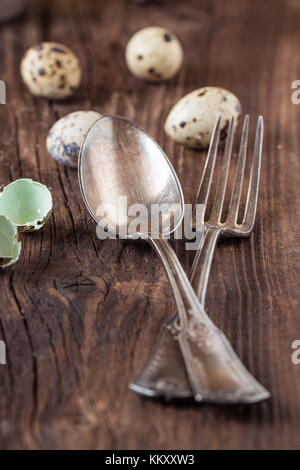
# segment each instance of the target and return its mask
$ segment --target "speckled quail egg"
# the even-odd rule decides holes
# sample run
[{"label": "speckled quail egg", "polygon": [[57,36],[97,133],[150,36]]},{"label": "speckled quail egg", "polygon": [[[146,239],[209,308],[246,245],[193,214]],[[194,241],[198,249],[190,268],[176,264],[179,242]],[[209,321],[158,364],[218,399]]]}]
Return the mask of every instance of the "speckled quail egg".
[{"label": "speckled quail egg", "polygon": [[78,159],[82,143],[88,131],[95,121],[101,118],[101,114],[94,111],[78,111],[69,114],[58,120],[51,128],[48,135],[46,143],[48,151],[56,160],[65,165],[75,168],[77,167]]},{"label": "speckled quail egg", "polygon": [[161,27],[148,27],[139,31],[132,36],[127,45],[126,52],[126,62],[129,69],[132,73],[136,77],[144,80],[158,82],[170,79],[176,74],[182,65],[183,57],[183,53],[181,45],[179,41],[175,35],[166,29]]},{"label": "speckled quail egg", "polygon": [[0,189],[0,215],[2,215],[9,219],[17,228],[19,232],[33,231],[38,230],[44,225],[51,215],[53,206],[51,193],[46,186],[30,179],[25,178],[23,179],[19,179]]},{"label": "speckled quail egg", "polygon": [[20,254],[21,248],[21,244],[18,240],[18,233],[17,228],[9,219],[2,215],[0,217],[0,268],[6,267],[18,261]]},{"label": "speckled quail egg", "polygon": [[72,95],[79,86],[81,79],[81,68],[77,57],[69,48],[59,43],[48,42],[44,42],[29,49],[25,54],[21,62],[21,75],[30,92],[34,95],[46,98],[59,100],[64,99]]},{"label": "speckled quail egg", "polygon": [[241,112],[241,104],[237,97],[232,93],[225,89],[217,87],[204,87],[190,92],[178,101],[171,110],[165,122],[165,131],[170,138],[177,142],[193,148],[207,148],[209,145],[214,126],[218,116],[221,114],[222,118],[221,125],[221,139],[225,139],[231,118],[234,117],[235,127],[237,126],[239,117]]}]

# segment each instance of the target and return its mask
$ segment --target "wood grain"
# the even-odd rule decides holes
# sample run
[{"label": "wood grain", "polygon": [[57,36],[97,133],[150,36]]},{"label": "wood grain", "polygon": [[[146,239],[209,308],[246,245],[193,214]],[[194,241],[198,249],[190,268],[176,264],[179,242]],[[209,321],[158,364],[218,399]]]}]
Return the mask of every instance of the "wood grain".
[{"label": "wood grain", "polygon": [[[54,214],[42,231],[22,236],[23,250],[19,264],[0,273],[0,338],[6,342],[8,364],[0,367],[0,448],[8,449],[300,449],[300,367],[291,363],[291,343],[300,337],[299,312],[300,239],[299,106],[291,104],[291,83],[299,78],[300,4],[295,0],[200,0],[166,0],[143,7],[130,0],[100,1],[44,1],[32,0],[27,14],[15,22],[0,26],[0,78],[8,84],[8,104],[0,107],[0,185],[21,177],[30,177],[50,186],[54,200]],[[185,149],[172,143],[164,134],[163,124],[170,107],[189,90],[206,85],[216,85],[231,89],[241,100],[245,111],[255,118],[262,113],[265,119],[265,138],[260,199],[256,226],[251,240],[225,240],[220,242],[209,283],[207,310],[216,323],[222,328],[249,369],[273,393],[270,401],[251,407],[214,407],[165,404],[141,399],[127,388],[145,363],[162,322],[173,314],[175,304],[163,270],[150,246],[126,241],[100,241],[80,196],[76,171],[59,166],[47,153],[45,140],[49,127],[60,117],[71,111],[91,108],[102,113],[125,115],[147,129],[165,150],[178,172],[187,202],[193,202],[206,154]],[[58,103],[34,98],[24,89],[19,72],[20,59],[27,48],[41,40],[55,40],[70,46],[80,57],[84,73],[82,87],[72,99]],[[124,48],[129,37],[141,27],[158,24],[168,27],[180,37],[185,51],[185,63],[179,75],[167,84],[153,85],[137,81],[127,70],[124,60]],[[182,262],[190,266],[193,254],[184,252],[182,244],[176,243]]]}]

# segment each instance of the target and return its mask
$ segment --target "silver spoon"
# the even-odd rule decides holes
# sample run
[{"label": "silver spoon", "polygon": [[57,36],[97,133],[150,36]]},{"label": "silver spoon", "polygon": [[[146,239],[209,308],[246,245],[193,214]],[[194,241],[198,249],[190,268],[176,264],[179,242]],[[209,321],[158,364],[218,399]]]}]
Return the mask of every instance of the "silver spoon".
[{"label": "silver spoon", "polygon": [[[215,326],[205,313],[176,255],[166,237],[180,226],[184,215],[184,202],[182,190],[174,169],[163,151],[153,139],[139,127],[125,118],[109,116],[100,119],[91,127],[82,146],[79,162],[79,182],[84,201],[91,215],[98,225],[112,236],[133,239],[140,237],[147,239],[154,247],[166,270],[175,299],[180,321],[176,327],[178,331],[177,336],[194,396],[197,401],[206,400],[212,390],[207,390],[207,384],[212,382],[215,394],[220,384],[213,377],[208,381],[201,363],[202,354],[215,354],[218,350],[222,351],[222,357],[218,364],[224,364],[223,375],[224,383],[230,388],[235,386],[238,376],[230,366],[233,350],[224,336]],[[145,209],[144,216],[137,229],[135,224],[136,212],[129,212],[131,207]],[[159,227],[152,227],[158,205],[160,209]],[[251,396],[253,392],[251,383],[248,391]],[[127,206],[124,211],[124,201],[126,197]],[[154,207],[154,211],[151,217],[151,211]]]}]

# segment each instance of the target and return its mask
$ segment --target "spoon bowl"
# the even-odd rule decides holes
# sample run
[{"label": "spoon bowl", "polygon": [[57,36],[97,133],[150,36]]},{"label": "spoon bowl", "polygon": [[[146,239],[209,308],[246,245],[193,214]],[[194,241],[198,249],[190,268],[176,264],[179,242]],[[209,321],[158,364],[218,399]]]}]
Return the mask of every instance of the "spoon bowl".
[{"label": "spoon bowl", "polygon": [[184,201],[181,186],[174,170],[166,155],[156,142],[142,129],[132,122],[124,118],[116,116],[106,116],[96,121],[90,129],[84,141],[79,158],[79,178],[81,191],[85,202],[92,217],[106,231],[121,238],[135,238],[139,236],[146,239],[149,235],[165,237],[176,230],[182,221],[184,213]]}]

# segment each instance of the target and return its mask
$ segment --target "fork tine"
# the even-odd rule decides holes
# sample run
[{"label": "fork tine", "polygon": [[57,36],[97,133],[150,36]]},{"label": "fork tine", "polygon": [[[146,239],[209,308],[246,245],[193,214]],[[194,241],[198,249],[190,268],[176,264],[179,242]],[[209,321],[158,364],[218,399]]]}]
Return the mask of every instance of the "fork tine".
[{"label": "fork tine", "polygon": [[258,195],[260,175],[261,161],[262,152],[263,136],[263,117],[259,116],[257,124],[252,163],[250,177],[244,218],[241,227],[243,231],[251,231],[253,227],[255,219],[256,213]]},{"label": "fork tine", "polygon": [[244,119],[243,129],[242,134],[239,152],[234,183],[228,214],[226,221],[226,224],[236,225],[237,220],[238,216],[239,206],[243,184],[245,164],[247,153],[248,132],[249,128],[249,117],[247,114]]},{"label": "fork tine", "polygon": [[204,209],[202,214],[204,219],[205,212],[210,190],[212,179],[218,148],[220,132],[221,119],[221,115],[219,115],[214,128],[206,160],[204,170],[201,181],[199,186],[193,214],[195,217],[195,209],[197,205],[204,205]]},{"label": "fork tine", "polygon": [[234,130],[234,117],[232,117],[230,123],[226,140],[225,147],[222,160],[222,166],[215,197],[211,213],[209,219],[211,224],[218,224],[221,220],[226,188],[231,157],[232,151],[233,138]]}]

